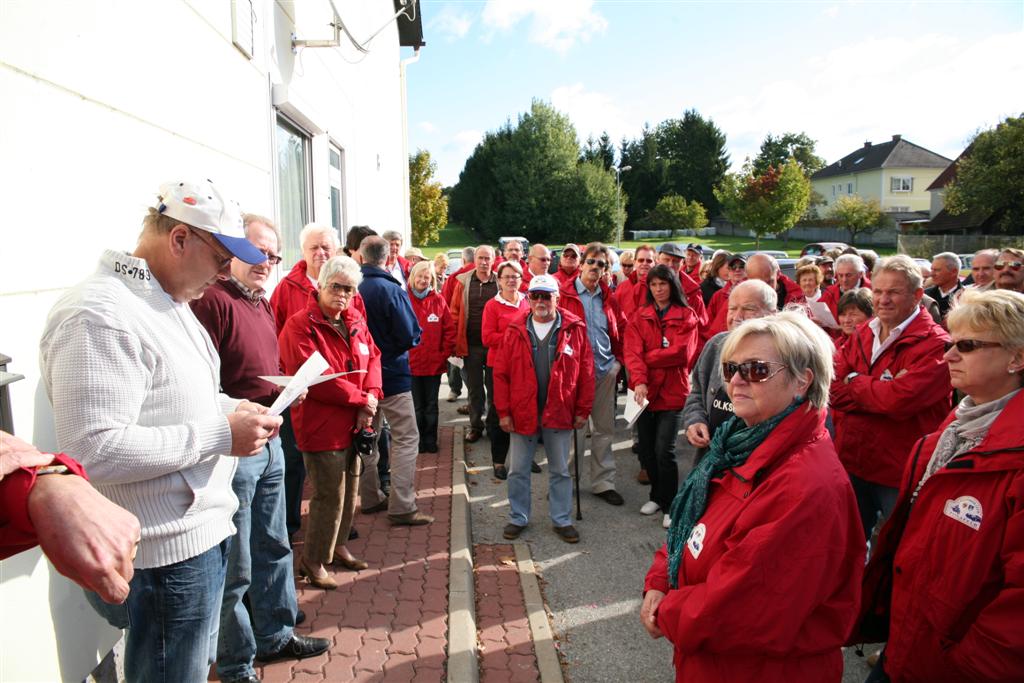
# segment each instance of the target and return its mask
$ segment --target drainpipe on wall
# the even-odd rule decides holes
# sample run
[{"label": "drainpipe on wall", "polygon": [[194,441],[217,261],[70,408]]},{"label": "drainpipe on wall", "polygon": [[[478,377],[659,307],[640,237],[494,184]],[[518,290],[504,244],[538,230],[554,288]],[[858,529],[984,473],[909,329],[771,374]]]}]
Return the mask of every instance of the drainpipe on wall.
[{"label": "drainpipe on wall", "polygon": [[405,244],[412,245],[410,195],[409,184],[409,152],[408,119],[406,76],[406,67],[418,61],[420,57],[420,48],[416,47],[413,56],[400,61],[400,85],[401,91],[402,125],[403,172],[404,184],[403,188],[404,200],[404,208],[403,233],[405,237]]}]

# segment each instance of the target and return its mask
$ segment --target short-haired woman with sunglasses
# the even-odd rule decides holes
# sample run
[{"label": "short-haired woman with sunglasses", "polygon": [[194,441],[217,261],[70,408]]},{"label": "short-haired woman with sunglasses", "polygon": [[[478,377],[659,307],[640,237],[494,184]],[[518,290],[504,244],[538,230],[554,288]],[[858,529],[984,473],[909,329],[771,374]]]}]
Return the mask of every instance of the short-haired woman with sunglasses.
[{"label": "short-haired woman with sunglasses", "polygon": [[869,681],[1020,681],[1024,679],[1024,522],[1024,334],[1024,293],[966,290],[947,318],[952,341],[945,355],[953,386],[967,395],[936,431],[924,437],[912,448],[895,508],[884,528],[865,574],[863,602],[854,641],[888,643]]},{"label": "short-haired woman with sunglasses", "polygon": [[696,465],[673,502],[667,543],[656,554],[646,578],[641,621],[653,638],[666,637],[673,643],[676,681],[755,681],[759,683],[842,680],[843,666],[842,644],[853,626],[859,601],[865,549],[855,496],[824,424],[832,372],[832,343],[824,332],[800,312],[787,312],[748,321],[729,334],[722,349],[722,371],[736,415],[715,432],[706,456]]},{"label": "short-haired woman with sunglasses", "polygon": [[305,310],[295,314],[286,322],[279,339],[283,370],[293,375],[314,352],[319,352],[328,363],[327,374],[346,373],[340,377],[310,387],[307,398],[292,408],[295,434],[313,490],[299,571],[315,587],[335,590],[337,583],[324,567],[332,562],[353,571],[367,568],[367,563],[354,557],[345,545],[353,520],[355,495],[358,489],[359,457],[352,444],[355,432],[370,425],[382,392],[380,353],[369,332],[365,319],[352,304],[362,277],[358,264],[348,256],[336,256],[324,263],[319,274],[317,293]]},{"label": "short-haired woman with sunglasses", "polygon": [[664,264],[652,268],[646,278],[647,295],[646,304],[637,310],[625,328],[624,355],[630,384],[640,405],[645,399],[651,402],[637,420],[640,462],[651,483],[649,499],[640,509],[641,514],[648,515],[663,511],[663,525],[668,523],[668,511],[678,488],[678,473],[675,457],[677,436],[681,421],[681,413],[690,385],[689,376],[697,345],[699,318],[689,305],[676,272]]}]

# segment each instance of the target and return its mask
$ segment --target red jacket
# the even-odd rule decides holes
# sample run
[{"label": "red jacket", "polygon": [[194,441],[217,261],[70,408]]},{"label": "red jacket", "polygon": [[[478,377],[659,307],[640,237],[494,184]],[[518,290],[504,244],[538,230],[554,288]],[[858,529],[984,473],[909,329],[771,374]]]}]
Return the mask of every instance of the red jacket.
[{"label": "red jacket", "polygon": [[[663,318],[659,318],[654,305],[648,304],[637,311],[626,327],[624,347],[625,362],[631,389],[638,384],[647,384],[650,404],[647,409],[655,411],[680,410],[683,406],[690,387],[689,375],[697,345],[698,318],[692,308],[670,305]],[[668,347],[663,346],[663,339],[668,339]]]},{"label": "red jacket", "polygon": [[[835,379],[831,385],[830,404],[835,414],[837,452],[847,470],[861,479],[893,488],[899,487],[908,454],[914,441],[936,429],[950,409],[952,392],[948,367],[943,357],[949,335],[923,309],[894,343],[880,355],[873,365],[870,361],[874,334],[867,322],[857,328],[857,338],[848,341],[838,356]],[[844,379],[852,372],[860,373],[847,384]]]},{"label": "red jacket", "polygon": [[780,273],[778,277],[776,290],[777,294],[784,293],[779,302],[782,307],[788,304],[805,300],[805,297],[800,287],[795,281],[784,274]]},{"label": "red jacket", "polygon": [[[937,430],[916,444],[901,481],[901,492],[893,513],[883,529],[865,575],[861,619],[853,640],[869,637],[871,642],[887,639],[885,669],[894,682],[1024,681],[1024,472],[1024,391],[1009,401],[981,444],[955,459],[928,479],[911,508],[910,497],[923,475],[942,431],[955,417],[951,414]],[[888,632],[878,630],[888,624]]]},{"label": "red jacket", "polygon": [[488,367],[494,367],[496,357],[504,336],[505,331],[511,322],[524,318],[529,311],[528,297],[522,296],[517,306],[513,305],[500,298],[500,294],[486,303],[483,311],[481,329],[481,338],[484,346],[488,348],[486,363]]},{"label": "red jacket", "polygon": [[429,292],[424,299],[420,299],[413,294],[410,286],[408,296],[421,329],[420,343],[409,351],[409,359],[410,369],[413,376],[434,376],[442,374],[447,371],[447,359],[455,353],[455,325],[447,304],[437,292]]},{"label": "red jacket", "polygon": [[464,265],[457,271],[448,276],[442,286],[441,295],[451,310],[453,304],[453,295],[457,280],[457,276],[469,271],[475,269],[475,264],[471,262]]},{"label": "red jacket", "polygon": [[[601,290],[603,310],[607,318],[608,335],[611,343],[611,350],[617,360],[622,361],[622,337],[626,323],[626,319],[606,282],[602,279],[597,283]],[[579,271],[577,274],[563,281],[559,288],[559,308],[572,314],[586,324],[583,305],[576,290],[576,283],[579,277]]]},{"label": "red jacket", "polygon": [[[36,467],[21,467],[7,474],[0,482],[0,561],[38,545],[35,528],[29,515],[28,500],[37,477]],[[83,466],[72,458],[62,453],[54,454],[52,464],[65,466],[75,475],[44,475],[47,476],[78,476],[88,479]]]},{"label": "red jacket", "polygon": [[580,270],[577,268],[573,273],[567,274],[560,266],[553,275],[553,276],[560,284],[564,284],[568,280],[576,278],[579,274]]},{"label": "red jacket", "polygon": [[494,404],[500,418],[511,417],[515,434],[533,435],[541,428],[566,430],[572,429],[576,417],[588,418],[594,401],[594,378],[593,359],[585,326],[579,318],[570,313],[562,311],[556,346],[556,356],[552,364],[547,396],[542,413],[538,418],[538,388],[532,352],[532,343],[527,330],[525,317],[509,325],[494,365]]},{"label": "red jacket", "polygon": [[859,602],[865,546],[854,493],[824,426],[825,412],[800,408],[781,422],[743,464],[711,481],[706,508],[684,549],[676,589],[670,591],[666,547],[659,549],[645,580],[645,590],[655,589],[666,593],[656,612],[657,625],[673,645],[677,682],[755,681],[763,683],[840,681],[843,669],[842,646],[853,626]]},{"label": "red jacket", "polygon": [[635,271],[619,284],[615,291],[614,296],[625,319],[630,320],[635,312],[646,303],[647,288],[646,283],[646,276],[642,277]]},{"label": "red jacket", "polygon": [[700,271],[704,261],[700,260],[693,269],[689,270],[686,269],[685,262],[680,269],[680,273],[684,273],[694,281],[698,282],[702,279],[700,275]]},{"label": "red jacket", "polygon": [[[300,260],[278,284],[275,288],[270,298],[270,303],[275,319],[278,336],[290,317],[306,308],[311,297],[316,294],[317,289],[306,275],[307,265],[304,260]],[[365,307],[360,295],[356,293],[350,301],[350,307],[357,309],[365,319]]]},{"label": "red jacket", "polygon": [[363,369],[367,372],[348,374],[310,387],[307,398],[301,403],[292,407],[292,419],[298,447],[303,453],[345,449],[350,446],[359,409],[367,405],[369,393],[380,399],[383,395],[382,386],[380,352],[374,343],[362,315],[350,305],[342,314],[350,337],[348,342],[324,316],[316,300],[312,297],[305,310],[295,314],[287,322],[278,339],[285,373],[294,374],[314,351],[319,351],[330,366],[325,374]]},{"label": "red jacket", "polygon": [[719,333],[727,330],[728,299],[733,285],[730,280],[713,295],[707,307],[706,323],[700,330],[701,349],[707,340]]}]

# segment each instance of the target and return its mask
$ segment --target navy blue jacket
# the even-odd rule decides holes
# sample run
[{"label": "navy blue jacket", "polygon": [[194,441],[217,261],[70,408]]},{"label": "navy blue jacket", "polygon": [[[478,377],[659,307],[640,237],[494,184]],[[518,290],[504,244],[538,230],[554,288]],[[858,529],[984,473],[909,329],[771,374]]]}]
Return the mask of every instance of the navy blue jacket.
[{"label": "navy blue jacket", "polygon": [[381,352],[382,388],[385,397],[411,391],[411,375],[408,351],[420,343],[421,329],[406,293],[396,279],[381,268],[364,264],[361,268],[363,279],[358,289],[365,305],[367,322],[372,337]]}]

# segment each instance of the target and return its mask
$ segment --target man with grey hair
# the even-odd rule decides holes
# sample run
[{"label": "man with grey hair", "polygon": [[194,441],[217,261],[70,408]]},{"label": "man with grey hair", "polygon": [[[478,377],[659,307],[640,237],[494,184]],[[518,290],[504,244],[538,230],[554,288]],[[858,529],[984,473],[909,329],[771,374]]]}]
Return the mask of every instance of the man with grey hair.
[{"label": "man with grey hair", "polygon": [[188,305],[217,281],[229,278],[233,257],[255,266],[268,257],[245,238],[241,215],[210,181],[165,182],[147,216],[134,253],[106,250],[95,273],[63,295],[52,308],[40,341],[40,371],[53,407],[58,448],[79,458],[98,491],[139,518],[141,533],[126,605],[110,606],[88,593],[92,606],[117,628],[126,628],[125,675],[131,681],[205,681],[214,655],[210,636],[217,630],[228,552],[236,530],[231,520],[239,504],[231,485],[238,457],[257,456],[277,433],[281,420],[254,402],[229,397],[220,390],[220,359],[210,339]]},{"label": "man with grey hair", "polygon": [[[292,553],[286,526],[284,477],[285,466],[280,437],[270,438],[258,455],[240,460],[231,484],[240,504],[232,520],[237,530],[229,554],[218,638],[217,669],[221,682],[250,681],[255,677],[254,660],[299,659],[318,655],[326,650],[331,641],[307,637],[294,633],[298,615],[294,582]],[[227,394],[269,407],[276,397],[277,389],[258,376],[280,374],[280,356],[273,312],[263,294],[273,266],[280,263],[280,235],[272,221],[259,215],[247,214],[243,217],[246,238],[267,257],[265,262],[253,265],[233,258],[230,277],[209,287],[202,298],[190,302],[193,312],[205,328],[221,360],[220,385]],[[242,601],[248,592],[250,610]]]},{"label": "man with grey hair", "polygon": [[871,282],[867,274],[867,269],[861,256],[857,254],[842,254],[835,259],[834,269],[835,283],[824,290],[819,300],[828,306],[834,318],[838,320],[838,312],[837,308],[839,299],[848,291],[864,287],[871,289]]},{"label": "man with grey hair", "polygon": [[994,249],[983,249],[976,252],[971,262],[971,268],[970,283],[964,283],[980,291],[986,291],[995,287],[995,271],[994,266],[999,254],[998,250]]},{"label": "man with grey hair", "polygon": [[412,265],[407,259],[402,256],[403,237],[400,232],[393,230],[388,230],[383,232],[381,236],[387,243],[389,247],[386,261],[383,267],[400,285],[404,289],[406,289],[410,270]]},{"label": "man with grey hair", "polygon": [[874,272],[872,296],[875,318],[862,326],[837,355],[835,379],[831,391],[837,451],[850,476],[857,497],[866,540],[870,539],[872,530],[880,517],[883,521],[893,509],[903,472],[913,444],[922,436],[934,430],[949,413],[952,393],[949,373],[944,355],[949,336],[925,311],[921,303],[923,294],[921,273],[916,263],[905,254],[881,259]]},{"label": "man with grey hair", "polygon": [[931,267],[933,285],[924,290],[924,294],[930,297],[937,302],[939,308],[940,320],[944,322],[952,303],[963,287],[959,277],[961,266],[960,258],[952,252],[944,252],[933,256]]},{"label": "man with grey hair", "polygon": [[482,317],[484,307],[489,300],[497,296],[498,288],[496,276],[492,269],[495,253],[492,246],[482,245],[475,249],[473,269],[455,277],[456,282],[449,303],[453,318],[456,322],[456,350],[455,355],[463,359],[462,375],[469,394],[469,407],[470,427],[465,436],[465,440],[472,443],[478,441],[482,437],[485,425],[491,433],[499,428],[497,415],[485,413],[486,406],[493,402],[487,400],[485,389],[485,369],[487,349],[482,340]]},{"label": "man with grey hair", "polygon": [[386,268],[390,244],[383,237],[369,236],[360,245],[362,281],[358,287],[365,307],[368,328],[381,353],[382,386],[383,396],[374,417],[374,430],[379,430],[383,418],[387,419],[391,429],[390,469],[391,489],[387,498],[381,490],[375,451],[367,462],[360,480],[360,500],[364,512],[380,510],[387,501],[388,519],[392,525],[419,525],[431,523],[434,518],[418,511],[415,499],[415,473],[419,444],[419,434],[415,416],[408,351],[419,343],[422,332],[408,297],[398,282]]},{"label": "man with grey hair", "polygon": [[721,349],[728,332],[738,327],[745,320],[765,317],[776,312],[778,299],[776,291],[761,279],[750,279],[736,285],[729,291],[727,315],[727,330],[714,336],[707,342],[691,372],[691,388],[682,411],[682,421],[687,439],[692,446],[698,449],[698,460],[706,450],[716,429],[733,415],[732,403],[728,397],[720,371]]}]

